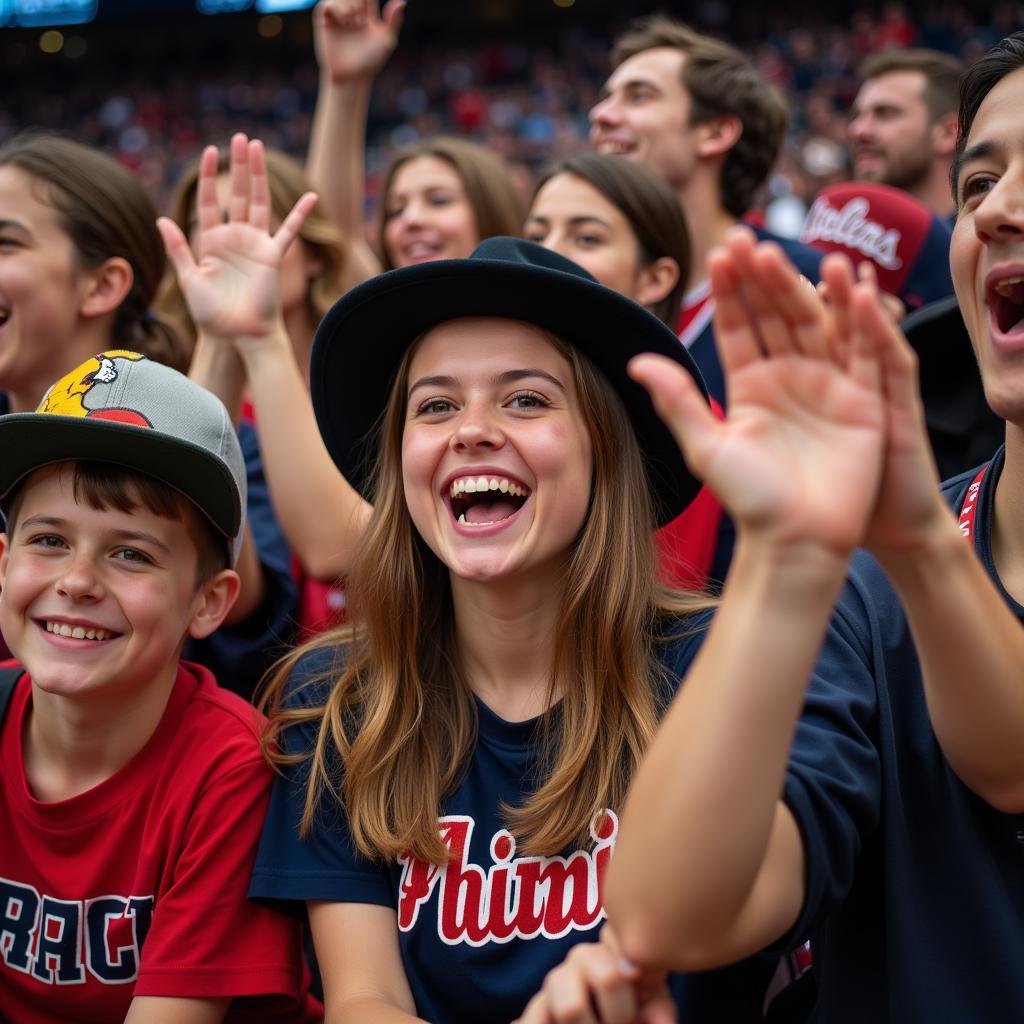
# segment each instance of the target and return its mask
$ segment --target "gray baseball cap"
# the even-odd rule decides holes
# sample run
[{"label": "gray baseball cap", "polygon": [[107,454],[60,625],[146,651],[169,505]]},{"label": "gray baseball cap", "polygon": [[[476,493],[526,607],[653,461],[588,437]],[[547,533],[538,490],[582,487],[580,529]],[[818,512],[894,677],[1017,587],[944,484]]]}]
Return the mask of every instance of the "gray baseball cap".
[{"label": "gray baseball cap", "polygon": [[180,373],[134,352],[119,349],[94,356],[60,379],[47,392],[36,412],[0,415],[0,502],[24,476],[43,466],[70,460],[94,460],[116,464],[157,478],[184,494],[202,511],[228,542],[232,565],[236,563],[241,546],[246,495],[246,468],[233,423],[220,399]]}]

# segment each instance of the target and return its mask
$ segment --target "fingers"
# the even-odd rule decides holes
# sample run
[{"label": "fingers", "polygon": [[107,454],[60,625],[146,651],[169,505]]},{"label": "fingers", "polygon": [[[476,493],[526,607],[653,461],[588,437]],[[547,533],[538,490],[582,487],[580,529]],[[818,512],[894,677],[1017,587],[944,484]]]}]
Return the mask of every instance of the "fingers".
[{"label": "fingers", "polygon": [[384,6],[381,13],[381,19],[384,25],[388,30],[392,38],[397,38],[400,31],[406,6],[406,0],[389,0]]},{"label": "fingers", "polygon": [[260,140],[252,140],[248,142],[249,192],[249,223],[265,232],[269,230],[271,218],[271,201],[264,146]]},{"label": "fingers", "polygon": [[733,257],[726,248],[715,248],[708,256],[708,269],[714,304],[714,329],[716,345],[721,363],[728,379],[729,374],[762,357],[760,340],[744,301],[738,272]]},{"label": "fingers", "polygon": [[278,249],[279,253],[283,254],[299,234],[308,215],[316,205],[318,198],[317,193],[309,192],[301,196],[284,220],[278,230],[273,237]]},{"label": "fingers", "polygon": [[709,270],[715,302],[715,327],[721,361],[727,373],[765,354],[776,356],[801,354],[817,358],[829,358],[828,317],[822,300],[807,281],[800,276],[779,247],[771,242],[757,244],[752,232],[742,228],[729,231],[723,252],[716,249],[709,258]]},{"label": "fingers", "polygon": [[624,973],[616,956],[602,943],[587,943],[574,946],[564,962],[547,975],[541,993],[531,1002],[523,1019],[524,1024],[537,1024],[548,1021],[554,1024],[634,1024],[638,1010],[633,980]]},{"label": "fingers", "polygon": [[206,146],[203,151],[200,160],[196,194],[196,215],[200,232],[211,229],[221,222],[221,212],[218,200],[217,189],[218,165],[218,151],[216,146]]},{"label": "fingers", "polygon": [[859,282],[854,299],[854,313],[858,326],[858,333],[872,349],[873,357],[878,364],[881,375],[881,386],[890,404],[919,417],[921,404],[917,357],[882,303],[874,280]]},{"label": "fingers", "polygon": [[232,222],[241,222],[249,219],[250,188],[249,148],[247,136],[237,132],[232,138],[230,144],[230,189],[228,203],[228,219]]},{"label": "fingers", "polygon": [[168,217],[159,217],[156,222],[156,226],[162,238],[168,257],[178,276],[179,281],[195,267],[195,260],[186,236],[177,223]]},{"label": "fingers", "polygon": [[691,469],[699,476],[703,476],[708,457],[721,429],[721,424],[714,416],[693,379],[679,364],[663,356],[647,354],[632,358],[626,370],[633,379],[647,389],[659,414],[671,431]]},{"label": "fingers", "polygon": [[822,281],[826,291],[831,317],[831,328],[829,334],[829,355],[838,365],[845,366],[849,357],[851,342],[853,287],[854,283],[852,265],[848,258],[838,252],[826,256],[822,261],[821,267]]}]

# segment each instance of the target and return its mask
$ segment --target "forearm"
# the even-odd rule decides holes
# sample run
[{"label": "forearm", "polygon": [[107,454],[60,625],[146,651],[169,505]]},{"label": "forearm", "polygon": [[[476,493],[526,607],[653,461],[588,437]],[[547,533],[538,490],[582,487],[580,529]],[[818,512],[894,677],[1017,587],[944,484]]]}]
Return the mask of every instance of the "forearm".
[{"label": "forearm", "polygon": [[245,368],[230,340],[214,339],[200,330],[189,370],[190,379],[214,394],[223,402],[233,423],[237,424],[240,413],[245,382]]},{"label": "forearm", "polygon": [[328,214],[342,232],[347,255],[346,286],[351,287],[380,272],[380,263],[365,240],[363,223],[365,142],[366,126],[372,78],[363,76],[337,81],[322,73],[312,128],[307,164],[307,174]]},{"label": "forearm", "polygon": [[142,997],[138,996],[133,999],[124,1024],[219,1024],[224,1018],[232,1001],[228,998]]},{"label": "forearm", "polygon": [[646,967],[701,969],[738,958],[779,937],[794,921],[803,899],[803,855],[792,819],[780,803],[789,749],[806,688],[845,569],[845,558],[808,549],[780,557],[741,537],[720,606],[707,637],[632,784],[606,886],[606,908],[627,956]]},{"label": "forearm", "polygon": [[1018,619],[1006,604],[950,514],[930,542],[912,556],[883,562],[903,604],[919,656],[930,718],[943,752],[963,782],[995,807],[1015,814],[1024,811],[1024,632]]},{"label": "forearm", "polygon": [[257,413],[261,451],[273,506],[287,539],[308,572],[319,578],[333,580],[348,572],[372,510],[342,476],[325,449],[318,430],[306,386],[301,377],[286,337],[280,331],[277,336],[241,346],[252,399]]},{"label": "forearm", "polygon": [[418,1021],[423,1024],[422,1019],[386,1000],[379,997],[368,996],[349,999],[340,1005],[327,1007],[325,1024],[407,1024]]}]

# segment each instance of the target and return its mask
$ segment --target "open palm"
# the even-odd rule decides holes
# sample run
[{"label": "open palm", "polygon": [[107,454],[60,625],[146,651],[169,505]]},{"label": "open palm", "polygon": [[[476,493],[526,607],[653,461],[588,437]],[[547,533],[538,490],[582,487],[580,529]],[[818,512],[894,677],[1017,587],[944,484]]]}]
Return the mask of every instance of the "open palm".
[{"label": "open palm", "polygon": [[192,317],[199,331],[219,337],[262,337],[271,331],[280,319],[278,276],[285,251],[294,240],[317,198],[311,193],[302,196],[274,235],[270,233],[271,209],[263,146],[238,134],[231,141],[230,192],[227,211],[222,211],[217,196],[217,148],[209,146],[202,155],[197,190],[197,224],[194,254],[179,226],[165,217],[157,222]]},{"label": "open palm", "polygon": [[637,357],[630,370],[649,389],[659,411],[677,438],[691,468],[710,485],[743,531],[765,533],[778,543],[811,542],[846,552],[860,541],[873,508],[878,486],[885,420],[878,362],[870,337],[856,332],[853,348],[840,356],[832,342],[824,307],[811,288],[799,279],[776,246],[755,246],[749,235],[736,233],[726,251],[715,254],[709,265],[715,299],[715,331],[728,389],[728,415],[724,422],[712,417],[687,375],[674,363],[651,356]]}]

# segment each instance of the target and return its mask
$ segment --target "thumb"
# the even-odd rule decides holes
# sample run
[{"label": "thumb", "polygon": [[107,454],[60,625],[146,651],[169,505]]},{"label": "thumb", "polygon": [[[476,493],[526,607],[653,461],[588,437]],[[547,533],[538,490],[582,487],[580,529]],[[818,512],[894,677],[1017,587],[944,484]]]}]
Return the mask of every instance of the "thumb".
[{"label": "thumb", "polygon": [[657,411],[674,436],[688,464],[699,476],[703,476],[703,471],[722,426],[715,417],[692,377],[676,362],[666,357],[652,354],[643,354],[632,359],[626,368],[629,375],[647,390]]},{"label": "thumb", "polygon": [[168,258],[177,273],[179,281],[195,269],[196,263],[190,247],[184,233],[177,223],[168,217],[162,216],[157,219],[156,226],[164,243]]},{"label": "thumb", "polygon": [[381,18],[382,22],[393,39],[397,39],[404,17],[404,13],[406,6],[406,0],[389,0],[382,9]]}]

